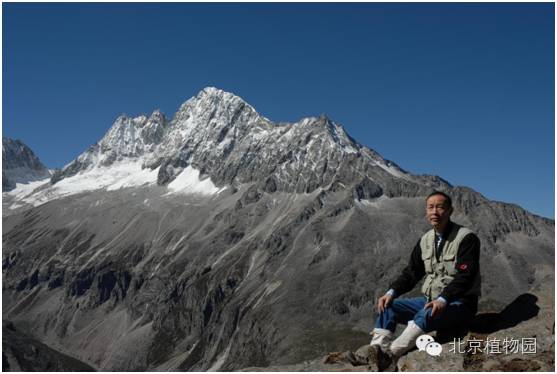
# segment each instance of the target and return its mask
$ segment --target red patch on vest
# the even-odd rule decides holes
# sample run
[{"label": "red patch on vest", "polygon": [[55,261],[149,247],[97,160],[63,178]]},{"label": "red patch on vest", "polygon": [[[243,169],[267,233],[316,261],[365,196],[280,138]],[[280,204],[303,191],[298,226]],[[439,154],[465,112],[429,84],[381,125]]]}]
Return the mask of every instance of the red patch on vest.
[{"label": "red patch on vest", "polygon": [[460,270],[465,270],[467,269],[467,265],[465,264],[461,264],[459,267]]}]

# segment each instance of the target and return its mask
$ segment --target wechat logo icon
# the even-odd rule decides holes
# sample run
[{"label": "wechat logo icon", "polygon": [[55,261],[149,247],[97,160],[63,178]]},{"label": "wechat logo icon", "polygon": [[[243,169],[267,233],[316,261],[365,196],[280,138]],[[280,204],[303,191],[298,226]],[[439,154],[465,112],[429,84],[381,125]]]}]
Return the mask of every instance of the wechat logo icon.
[{"label": "wechat logo icon", "polygon": [[416,345],[420,351],[424,351],[431,356],[440,356],[442,351],[442,347],[440,343],[435,342],[433,338],[429,335],[425,334],[420,336],[416,340]]}]

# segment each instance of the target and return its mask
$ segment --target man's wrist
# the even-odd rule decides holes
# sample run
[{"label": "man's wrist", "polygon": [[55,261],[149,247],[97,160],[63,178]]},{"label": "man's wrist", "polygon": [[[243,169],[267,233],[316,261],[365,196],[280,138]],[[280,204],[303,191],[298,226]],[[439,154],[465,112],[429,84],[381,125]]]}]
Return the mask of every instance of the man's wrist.
[{"label": "man's wrist", "polygon": [[447,300],[444,297],[440,296],[435,300],[438,301],[439,301],[445,304],[445,305],[447,304]]},{"label": "man's wrist", "polygon": [[395,298],[396,294],[395,290],[391,288],[392,289],[389,289],[386,293],[386,295],[388,295],[394,298]]}]

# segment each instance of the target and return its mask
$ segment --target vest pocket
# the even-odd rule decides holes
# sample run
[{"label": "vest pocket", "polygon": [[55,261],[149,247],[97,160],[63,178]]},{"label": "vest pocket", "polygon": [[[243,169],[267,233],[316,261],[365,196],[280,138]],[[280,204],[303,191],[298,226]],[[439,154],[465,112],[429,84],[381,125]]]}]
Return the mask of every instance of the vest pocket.
[{"label": "vest pocket", "polygon": [[453,251],[453,253],[447,253],[443,254],[443,265],[447,274],[453,276],[457,273],[456,266],[456,261],[455,259],[456,255]]},{"label": "vest pocket", "polygon": [[433,271],[432,266],[432,261],[433,251],[429,250],[425,249],[427,250],[422,249],[421,257],[424,264],[425,272],[430,275]]}]

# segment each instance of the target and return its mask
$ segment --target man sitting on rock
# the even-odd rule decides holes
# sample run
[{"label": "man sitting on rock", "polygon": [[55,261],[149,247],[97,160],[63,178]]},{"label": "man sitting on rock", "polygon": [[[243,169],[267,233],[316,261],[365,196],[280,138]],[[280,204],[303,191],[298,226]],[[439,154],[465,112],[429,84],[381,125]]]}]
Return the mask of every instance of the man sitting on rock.
[{"label": "man sitting on rock", "polygon": [[[433,228],[423,235],[414,248],[408,265],[386,293],[377,300],[377,316],[370,349],[372,358],[380,368],[384,369],[414,347],[416,339],[421,335],[434,331],[463,325],[472,320],[477,311],[478,299],[480,295],[480,273],[479,268],[480,242],[477,236],[468,229],[450,221],[450,217],[453,211],[451,198],[443,192],[435,191],[426,198],[426,216]],[[423,296],[412,298],[396,298],[412,289],[426,275],[422,288]],[[394,334],[397,323],[407,324],[406,328],[398,338],[394,339]]]}]

